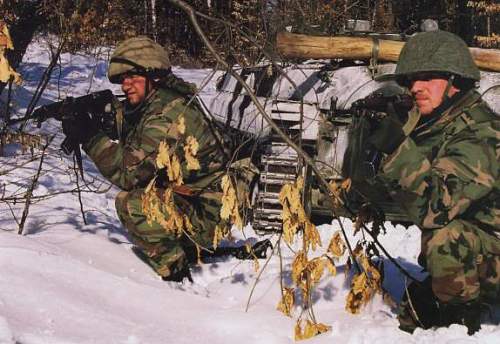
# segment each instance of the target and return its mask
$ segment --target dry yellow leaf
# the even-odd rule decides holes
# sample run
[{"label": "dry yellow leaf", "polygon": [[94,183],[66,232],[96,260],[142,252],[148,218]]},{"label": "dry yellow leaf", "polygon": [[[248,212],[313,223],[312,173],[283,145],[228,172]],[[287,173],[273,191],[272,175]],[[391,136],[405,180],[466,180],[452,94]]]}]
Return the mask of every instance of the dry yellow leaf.
[{"label": "dry yellow leaf", "polygon": [[331,192],[333,196],[333,204],[335,208],[339,208],[343,206],[344,204],[343,198],[342,196],[343,192],[348,192],[351,186],[351,181],[349,178],[342,181],[333,181],[329,184]]},{"label": "dry yellow leaf", "polygon": [[6,24],[0,20],[0,36],[6,37],[5,38],[5,43],[0,45],[0,49],[4,44],[5,47],[5,49],[13,50],[15,48],[14,47],[8,28]]},{"label": "dry yellow leaf", "polygon": [[163,206],[163,210],[167,215],[167,220],[164,226],[163,226],[166,232],[174,234],[179,237],[181,236],[184,230],[187,230],[187,226],[192,226],[188,218],[184,215],[179,212],[176,207],[174,202],[173,193],[172,189],[166,188],[164,193]]},{"label": "dry yellow leaf", "polygon": [[301,202],[301,192],[303,188],[303,180],[300,176],[294,184],[285,184],[282,188],[279,195],[279,200],[283,209],[282,213],[283,233],[283,238],[287,243],[292,244],[296,233],[300,228],[304,228],[304,229],[312,240],[310,243],[313,248],[318,244],[319,233],[315,232],[316,231],[312,224],[307,217],[303,206]]},{"label": "dry yellow leaf", "polygon": [[177,118],[176,123],[177,129],[180,134],[183,135],[185,134],[186,127],[185,124],[185,119],[183,115],[182,115]]},{"label": "dry yellow leaf", "polygon": [[238,202],[235,189],[229,175],[224,175],[221,182],[223,195],[221,199],[222,207],[221,205],[220,216],[222,220],[228,220],[238,228],[243,230],[243,222],[241,217],[239,213]]},{"label": "dry yellow leaf", "polygon": [[302,278],[302,274],[304,270],[307,266],[307,258],[304,252],[305,251],[300,250],[296,255],[292,264],[292,281],[298,286],[301,282]]},{"label": "dry yellow leaf", "polygon": [[295,329],[295,340],[301,340],[308,339],[325,332],[331,330],[331,327],[321,323],[315,323],[307,319],[302,330],[302,321],[298,320],[296,324]]},{"label": "dry yellow leaf", "polygon": [[165,217],[161,210],[161,201],[157,194],[157,190],[155,186],[156,181],[155,178],[148,184],[141,198],[142,211],[146,216],[146,222],[150,225],[154,222],[156,222],[163,226],[165,223]]},{"label": "dry yellow leaf", "polygon": [[333,255],[334,257],[339,258],[343,256],[345,252],[346,248],[346,246],[342,238],[341,233],[340,231],[336,231],[333,235],[330,241],[327,251]]},{"label": "dry yellow leaf", "polygon": [[5,50],[8,49],[13,50],[13,44],[6,24],[0,23],[0,37],[5,37],[5,45],[0,45],[0,82],[6,83],[12,78],[16,84],[20,84],[22,80],[20,76],[10,65],[5,55]]},{"label": "dry yellow leaf", "polygon": [[323,274],[323,273],[325,266],[325,260],[320,257],[313,259],[307,263],[307,271],[310,277],[310,279],[311,287],[317,284],[320,280]]},{"label": "dry yellow leaf", "polygon": [[346,304],[346,310],[354,314],[359,313],[362,306],[368,303],[376,293],[381,291],[381,275],[364,254],[360,254],[360,262],[364,272],[359,273],[354,276],[351,285],[351,289],[347,297]]},{"label": "dry yellow leaf", "polygon": [[368,275],[370,282],[372,286],[376,291],[380,291],[381,289],[381,285],[382,281],[381,274],[375,266],[374,266],[366,255],[362,254],[360,257],[361,266]]},{"label": "dry yellow leaf", "polygon": [[255,255],[254,253],[253,256],[253,260],[254,268],[254,272],[256,273],[258,272],[260,268],[260,264],[258,259]]},{"label": "dry yellow leaf", "polygon": [[178,157],[174,153],[171,158],[171,163],[170,167],[167,171],[169,180],[175,184],[178,185],[182,185],[183,183],[183,179],[181,167]]},{"label": "dry yellow leaf", "polygon": [[325,257],[325,264],[327,268],[332,276],[336,276],[337,272],[336,267],[331,259],[327,257]]},{"label": "dry yellow leaf", "polygon": [[311,248],[312,250],[316,250],[316,246],[321,246],[321,239],[318,231],[315,225],[313,224],[308,220],[307,219],[304,223],[304,234],[306,242]]},{"label": "dry yellow leaf", "polygon": [[212,243],[214,251],[217,248],[221,240],[224,238],[225,229],[226,228],[219,225],[217,225],[214,231],[214,235]]},{"label": "dry yellow leaf", "polygon": [[12,78],[14,82],[15,83],[19,85],[20,84],[22,80],[20,75],[16,72],[12,68],[9,64],[8,60],[7,60],[4,55],[0,50],[0,81],[4,83],[7,83]]},{"label": "dry yellow leaf", "polygon": [[299,225],[297,217],[292,214],[289,207],[286,201],[283,205],[282,215],[283,229],[283,238],[287,243],[292,244],[294,240],[295,235],[298,229]]},{"label": "dry yellow leaf", "polygon": [[164,141],[161,141],[158,148],[158,154],[156,158],[156,165],[158,169],[161,169],[167,167],[170,163],[170,157],[169,148],[168,144]]},{"label": "dry yellow leaf", "polygon": [[351,289],[348,294],[346,302],[346,310],[353,314],[358,314],[362,306],[369,301],[369,289],[366,282],[366,275],[363,273],[359,273],[353,277],[351,285]]},{"label": "dry yellow leaf", "polygon": [[295,302],[294,289],[285,287],[282,291],[282,298],[278,304],[277,309],[285,315],[291,317],[294,303]]},{"label": "dry yellow leaf", "polygon": [[186,137],[186,142],[184,146],[185,159],[187,163],[187,169],[190,170],[199,170],[200,168],[200,164],[197,158],[196,157],[199,147],[199,145],[195,137],[191,136]]},{"label": "dry yellow leaf", "polygon": [[156,163],[158,170],[163,168],[166,170],[169,181],[177,185],[183,184],[183,179],[181,167],[179,160],[174,152],[170,153],[170,147],[165,141],[161,141],[158,148],[158,153],[156,159]]},{"label": "dry yellow leaf", "polygon": [[253,250],[252,251],[252,246],[250,243],[246,243],[245,245],[245,249],[247,253],[251,254],[251,255],[253,259],[254,266],[254,270],[256,273],[258,272],[260,268],[260,264],[258,259]]}]

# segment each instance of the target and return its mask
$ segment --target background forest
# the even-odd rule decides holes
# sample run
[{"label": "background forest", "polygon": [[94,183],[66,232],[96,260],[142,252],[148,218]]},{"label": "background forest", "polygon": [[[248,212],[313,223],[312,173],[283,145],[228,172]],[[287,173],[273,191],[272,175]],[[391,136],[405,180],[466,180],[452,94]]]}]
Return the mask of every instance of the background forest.
[{"label": "background forest", "polygon": [[[500,40],[495,33],[500,31],[498,14],[500,6],[497,0],[475,1],[469,0],[267,0],[185,0],[204,16],[198,18],[202,28],[224,56],[240,64],[251,64],[260,58],[260,53],[247,37],[255,39],[263,46],[271,50],[276,33],[290,27],[296,32],[330,35],[341,33],[347,19],[370,20],[374,31],[410,34],[418,31],[422,20],[428,18],[435,19],[441,28],[459,34],[470,46],[498,47]],[[174,64],[192,67],[213,66],[213,60],[194,31],[185,14],[168,1],[148,0],[31,0],[0,0],[0,16],[8,25],[16,48],[8,57],[12,66],[17,67],[28,44],[36,33],[50,33],[58,36],[66,42],[63,51],[88,50],[96,46],[113,45],[125,38],[140,34],[147,35],[169,48]]]}]

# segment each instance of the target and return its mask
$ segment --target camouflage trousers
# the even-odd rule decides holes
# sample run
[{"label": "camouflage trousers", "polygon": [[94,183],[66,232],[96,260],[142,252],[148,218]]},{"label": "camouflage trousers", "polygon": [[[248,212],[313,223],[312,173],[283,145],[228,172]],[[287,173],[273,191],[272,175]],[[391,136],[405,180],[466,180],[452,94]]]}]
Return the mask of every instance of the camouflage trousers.
[{"label": "camouflage trousers", "polygon": [[419,261],[428,271],[431,277],[433,291],[438,300],[444,303],[463,303],[479,299],[486,302],[500,303],[500,239],[480,229],[469,222],[461,220],[454,220],[444,227],[436,230],[423,230],[421,254]]},{"label": "camouflage trousers", "polygon": [[204,193],[195,197],[178,195],[174,195],[174,201],[181,211],[188,216],[193,226],[195,234],[189,236],[185,234],[179,237],[174,234],[166,232],[162,226],[155,222],[148,224],[142,209],[142,196],[145,189],[136,189],[129,192],[121,191],[115,201],[117,214],[129,233],[132,241],[142,252],[141,256],[161,277],[166,277],[182,269],[189,262],[196,261],[197,253],[196,243],[202,247],[211,247],[216,226],[219,222],[220,202],[220,194],[213,192]]}]

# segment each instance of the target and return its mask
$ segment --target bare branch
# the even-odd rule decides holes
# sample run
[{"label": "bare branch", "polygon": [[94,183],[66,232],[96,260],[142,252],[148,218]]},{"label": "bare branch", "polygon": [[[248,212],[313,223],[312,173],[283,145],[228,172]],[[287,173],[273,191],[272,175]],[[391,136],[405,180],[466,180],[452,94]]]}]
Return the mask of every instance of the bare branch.
[{"label": "bare branch", "polygon": [[45,155],[45,151],[52,141],[55,136],[52,136],[47,142],[43,148],[42,153],[38,167],[37,171],[28,190],[26,198],[25,205],[19,225],[18,234],[22,235],[23,233],[25,222],[29,213],[29,208],[31,204],[31,199],[34,189],[37,187],[39,178],[41,173]]}]

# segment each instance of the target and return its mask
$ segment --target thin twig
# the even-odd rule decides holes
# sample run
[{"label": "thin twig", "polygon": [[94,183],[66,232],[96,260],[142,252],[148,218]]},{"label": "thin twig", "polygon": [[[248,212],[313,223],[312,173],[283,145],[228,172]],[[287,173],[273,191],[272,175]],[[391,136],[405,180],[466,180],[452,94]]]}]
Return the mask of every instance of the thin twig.
[{"label": "thin twig", "polygon": [[[281,249],[281,239],[282,235],[280,232],[280,235],[276,243],[277,247],[279,260],[280,274],[280,288],[282,299],[283,301],[284,299],[284,290],[283,277],[284,273],[283,272],[283,259]],[[286,311],[290,314],[292,309],[288,309],[288,305],[285,301],[284,304],[286,308]]]},{"label": "thin twig", "polygon": [[75,174],[76,178],[76,182],[78,201],[79,201],[80,209],[84,224],[86,225],[88,224],[86,218],[82,200],[82,195],[79,180],[80,180],[79,177],[78,169],[76,166],[76,158],[74,155],[73,158],[74,162],[74,166],[73,170]]},{"label": "thin twig", "polygon": [[8,82],[8,89],[6,103],[5,113],[3,118],[4,120],[4,124],[1,131],[0,144],[0,156],[4,156],[4,147],[6,143],[5,134],[7,133],[8,129],[8,125],[10,118],[10,106],[12,93],[12,89],[13,77],[11,77]]},{"label": "thin twig", "polygon": [[58,48],[51,58],[49,65],[44,72],[43,76],[38,85],[34,95],[31,100],[27,108],[25,115],[22,120],[23,122],[20,127],[20,131],[23,131],[30,116],[37,104],[47,85],[50,80],[51,75],[53,70],[56,65],[58,60],[66,41],[66,37],[63,37],[59,44]]},{"label": "thin twig", "polygon": [[[274,254],[277,245],[275,244],[273,247],[272,251],[268,258],[267,257],[266,261],[256,277],[248,298],[245,310],[245,312],[248,312],[252,296],[257,285],[260,280],[260,278]],[[281,234],[280,237],[281,239]]]},{"label": "thin twig", "polygon": [[43,148],[42,153],[38,167],[37,171],[27,192],[25,204],[20,223],[19,224],[18,234],[21,235],[23,234],[24,226],[29,213],[29,208],[31,204],[31,198],[34,190],[38,184],[38,180],[41,174],[43,164],[45,155],[45,151],[52,141],[55,136],[52,136],[47,142]]}]

